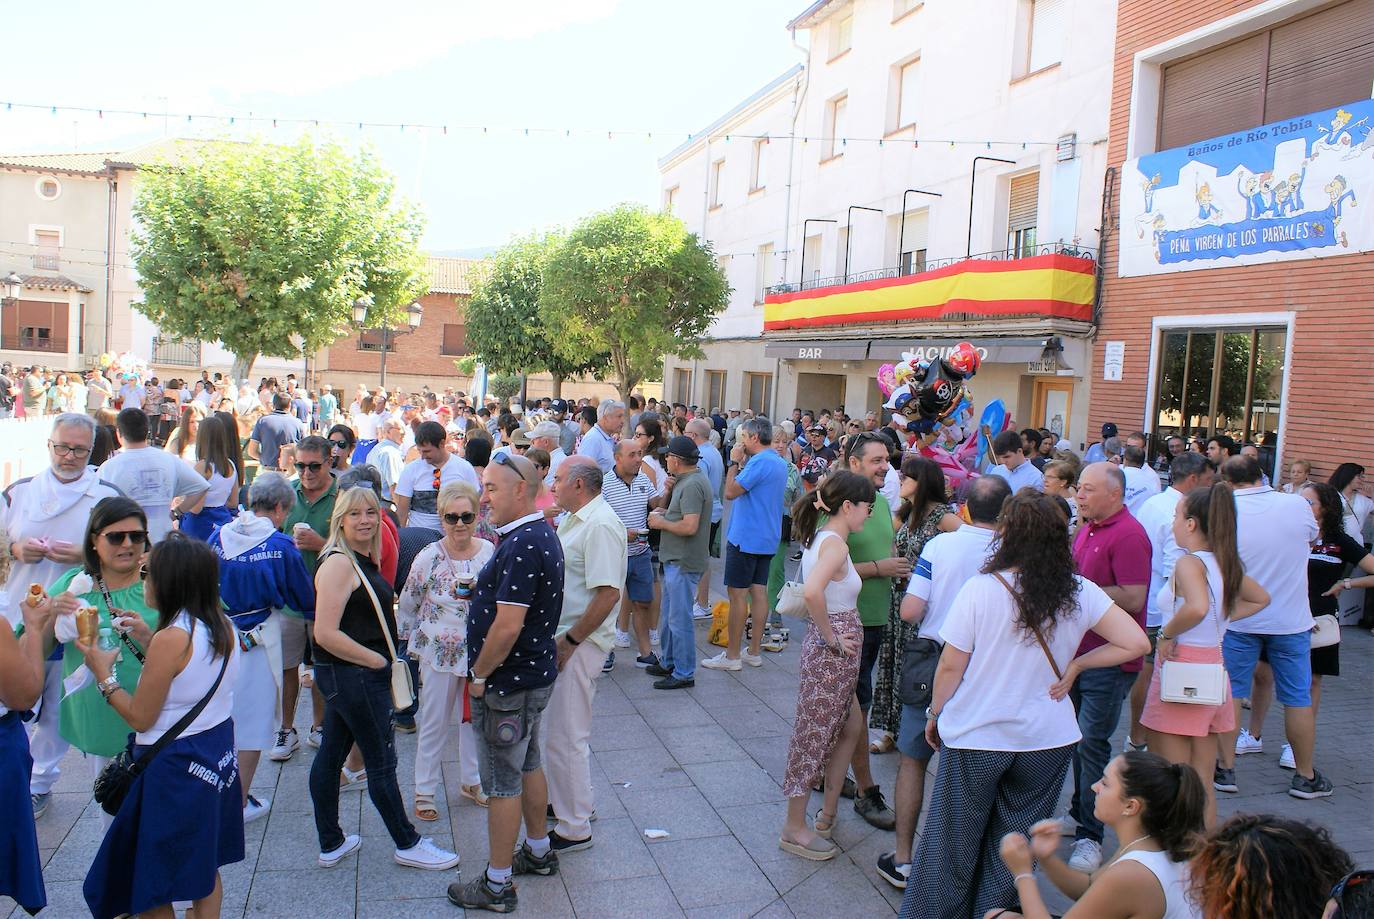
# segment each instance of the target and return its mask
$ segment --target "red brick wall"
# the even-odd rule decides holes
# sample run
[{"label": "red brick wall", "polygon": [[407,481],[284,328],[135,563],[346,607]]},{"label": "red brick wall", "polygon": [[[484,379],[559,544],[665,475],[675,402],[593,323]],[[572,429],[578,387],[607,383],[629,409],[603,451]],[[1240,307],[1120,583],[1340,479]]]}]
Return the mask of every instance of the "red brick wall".
[{"label": "red brick wall", "polygon": [[[1154,316],[1206,313],[1292,311],[1296,313],[1286,413],[1285,437],[1280,446],[1284,461],[1305,457],[1315,461],[1314,476],[1324,478],[1340,461],[1374,462],[1365,444],[1374,423],[1374,326],[1374,253],[1130,278],[1116,277],[1120,220],[1114,218],[1110,240],[1103,253],[1105,271],[1100,325],[1094,352],[1089,430],[1095,433],[1104,421],[1115,421],[1124,432],[1140,429],[1150,407],[1145,405],[1147,387],[1155,368],[1149,366],[1151,323]],[[1119,169],[1126,153],[1134,55],[1141,50],[1255,5],[1255,0],[1119,0],[1109,141],[1109,165]],[[1125,361],[1120,382],[1101,380],[1104,341],[1125,341]]]},{"label": "red brick wall", "polygon": [[[431,378],[436,385],[450,385],[439,381],[459,377],[453,362],[459,355],[441,355],[444,324],[463,323],[463,308],[467,298],[462,295],[431,293],[418,299],[424,311],[420,327],[415,331],[392,338],[394,348],[387,356],[388,375],[402,374]],[[332,372],[361,373],[376,376],[380,370],[381,351],[358,351],[358,334],[354,332],[336,342],[328,349],[326,361],[320,368],[322,377],[331,378]]]}]

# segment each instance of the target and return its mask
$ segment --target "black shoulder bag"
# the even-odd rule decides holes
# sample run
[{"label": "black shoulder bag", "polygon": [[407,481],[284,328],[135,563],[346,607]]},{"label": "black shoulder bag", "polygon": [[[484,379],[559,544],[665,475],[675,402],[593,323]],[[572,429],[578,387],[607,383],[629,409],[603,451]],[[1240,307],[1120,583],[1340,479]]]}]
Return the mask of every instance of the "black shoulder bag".
[{"label": "black shoulder bag", "polygon": [[217,678],[207,694],[155,742],[147,752],[135,760],[132,751],[135,735],[131,733],[126,749],[110,760],[94,782],[93,797],[106,813],[113,816],[118,813],[134,781],[160,751],[177,738],[199,716],[218,689],[226,671],[230,654],[225,655]]}]

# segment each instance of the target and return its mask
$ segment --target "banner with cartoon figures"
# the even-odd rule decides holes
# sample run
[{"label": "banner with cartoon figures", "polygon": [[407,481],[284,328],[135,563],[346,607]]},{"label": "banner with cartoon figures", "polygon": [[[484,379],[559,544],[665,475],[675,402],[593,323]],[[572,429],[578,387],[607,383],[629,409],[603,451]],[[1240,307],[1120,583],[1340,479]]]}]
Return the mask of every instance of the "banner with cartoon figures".
[{"label": "banner with cartoon figures", "polygon": [[1119,275],[1135,276],[1351,254],[1374,249],[1374,100],[1361,101],[1130,160],[1122,165]]}]

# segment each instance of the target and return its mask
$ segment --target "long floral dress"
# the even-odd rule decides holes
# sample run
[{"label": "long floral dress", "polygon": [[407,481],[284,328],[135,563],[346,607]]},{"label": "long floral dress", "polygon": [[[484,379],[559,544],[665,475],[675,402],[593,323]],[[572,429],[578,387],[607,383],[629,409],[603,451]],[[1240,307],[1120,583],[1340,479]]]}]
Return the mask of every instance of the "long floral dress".
[{"label": "long floral dress", "polygon": [[[894,579],[891,600],[889,620],[885,627],[877,662],[874,694],[870,715],[870,727],[897,736],[902,705],[896,691],[899,682],[904,649],[913,628],[900,618],[900,608],[908,583],[903,579]],[[904,522],[894,536],[894,554],[906,557],[913,567],[927,542],[940,531],[940,522],[946,514],[953,513],[953,507],[944,503],[936,503],[914,531]]]},{"label": "long floral dress", "polygon": [[460,574],[476,576],[494,553],[494,546],[484,540],[473,539],[478,551],[471,559],[452,559],[445,553],[441,540],[424,547],[416,557],[398,602],[398,631],[409,634],[409,652],[433,670],[467,676],[467,650],[466,641],[468,600],[460,598],[457,580]]}]

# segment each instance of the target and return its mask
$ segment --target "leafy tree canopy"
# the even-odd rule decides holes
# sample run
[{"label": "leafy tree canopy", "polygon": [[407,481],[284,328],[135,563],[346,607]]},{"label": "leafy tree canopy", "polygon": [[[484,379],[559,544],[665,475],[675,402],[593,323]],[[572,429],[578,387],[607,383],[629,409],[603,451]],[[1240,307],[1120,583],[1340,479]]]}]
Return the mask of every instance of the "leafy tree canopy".
[{"label": "leafy tree canopy", "polygon": [[419,243],[423,219],[414,207],[397,196],[392,179],[369,150],[355,154],[336,143],[305,139],[291,146],[218,142],[204,144],[193,157],[141,169],[132,254],[145,299],[137,308],[166,332],[204,340],[218,340],[236,354],[235,376],[246,376],[258,354],[287,358],[325,347],[350,331],[352,305],[359,296],[370,300],[369,327],[399,320],[404,307],[424,293],[428,285]]}]

